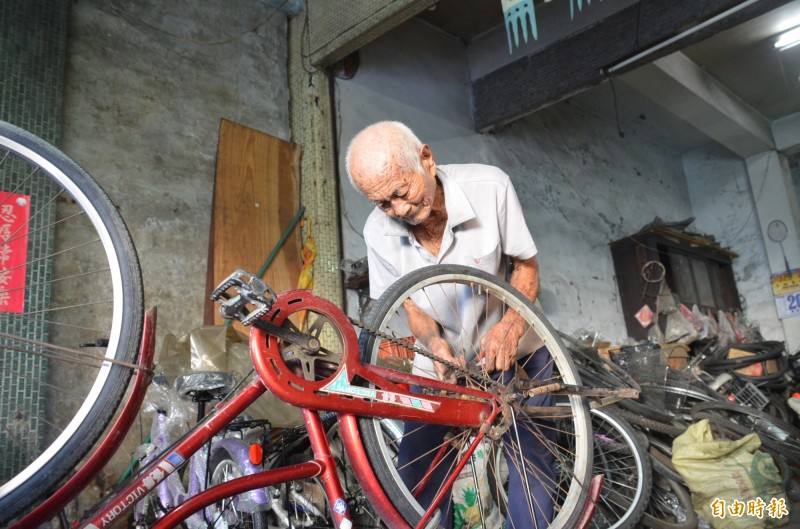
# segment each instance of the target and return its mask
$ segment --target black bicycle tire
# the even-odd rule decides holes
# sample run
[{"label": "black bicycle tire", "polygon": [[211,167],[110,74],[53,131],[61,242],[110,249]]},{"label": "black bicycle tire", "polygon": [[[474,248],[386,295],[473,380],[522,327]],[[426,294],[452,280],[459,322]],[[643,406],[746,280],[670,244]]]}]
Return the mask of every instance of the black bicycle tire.
[{"label": "black bicycle tire", "polygon": [[600,355],[596,348],[590,347],[584,344],[564,333],[559,333],[562,339],[567,342],[567,346],[572,352],[578,354],[573,359],[576,364],[580,364],[582,359],[588,366],[586,367],[594,371],[599,378],[606,380],[612,384],[610,387],[627,387],[639,390],[639,385],[633,377],[619,365],[608,359]]},{"label": "black bicycle tire", "polygon": [[[111,341],[118,344],[114,351],[106,353],[106,357],[131,364],[136,362],[141,339],[143,316],[143,288],[138,258],[132,239],[124,222],[117,209],[106,194],[89,174],[60,150],[25,130],[4,122],[0,122],[0,147],[39,167],[62,186],[69,183],[76,191],[73,197],[83,210],[92,209],[98,220],[95,229],[103,229],[109,238],[107,252],[113,253],[120,279],[119,291],[122,295],[118,333]],[[115,364],[108,368],[108,374],[91,407],[82,420],[74,426],[73,433],[44,461],[37,460],[0,487],[0,526],[19,515],[38,500],[48,495],[58,488],[61,481],[72,472],[101,435],[113,416],[124,394],[132,373],[130,368]]]},{"label": "black bicycle tire", "polygon": [[745,367],[782,356],[783,349],[775,351],[769,351],[762,353],[758,353],[751,356],[722,359],[711,359],[707,360],[701,365],[704,369],[713,368],[727,368],[732,369]]},{"label": "black bicycle tire", "polygon": [[631,424],[657,432],[675,437],[686,431],[686,427],[682,426],[677,426],[663,422],[657,421],[649,418],[629,411],[630,410],[618,408],[617,410],[623,418]]},{"label": "black bicycle tire", "polygon": [[651,443],[649,453],[652,465],[654,471],[666,478],[677,482],[681,484],[685,484],[684,480],[672,463],[670,455],[664,452],[662,448],[655,443]]},{"label": "black bicycle tire", "polygon": [[[626,398],[616,402],[617,406],[625,409],[629,411],[662,423],[667,423],[672,420],[672,416],[668,413],[636,399]],[[585,384],[590,386],[603,388],[612,387],[620,387],[613,385],[613,382],[605,380],[602,373],[599,373],[595,370],[578,364],[578,369]],[[638,383],[634,386],[630,386],[624,383],[623,387],[631,387],[640,391],[641,387]]]},{"label": "black bicycle tire", "polygon": [[698,516],[694,511],[690,493],[685,487],[678,482],[665,478],[667,484],[672,491],[676,496],[681,505],[686,508],[687,520],[683,522],[673,522],[657,518],[646,511],[642,517],[641,524],[652,529],[695,529],[698,525]]},{"label": "black bicycle tire", "polygon": [[[478,269],[459,265],[435,265],[416,270],[397,280],[377,301],[373,302],[369,312],[364,319],[365,325],[370,328],[379,328],[385,315],[390,311],[395,303],[417,286],[444,278],[454,278],[460,281],[469,280],[476,280],[478,284],[489,285],[504,290],[509,297],[513,297],[534,315],[548,331],[551,338],[558,346],[565,362],[569,366],[576,381],[580,380],[575,367],[560,340],[559,336],[542,314],[531,302],[510,285]],[[374,419],[359,417],[359,432],[365,451],[377,478],[387,497],[391,500],[399,514],[413,526],[419,521],[420,515],[416,507],[408,501],[398,477],[381,460],[381,440],[377,438]],[[564,513],[563,520],[559,519],[558,527],[571,528],[579,518],[588,493],[588,486],[591,470],[591,453],[590,440],[588,435],[583,441],[587,452],[582,459],[582,463],[587,463],[586,468],[579,471],[575,481],[584,484],[569,494],[569,501],[576,507]],[[363,362],[369,362],[369,354],[374,347],[376,336],[364,331],[360,337],[360,349]],[[588,409],[584,400],[583,405],[584,420],[588,423],[590,419]]]},{"label": "black bicycle tire", "polygon": [[[622,433],[637,463],[637,475],[636,482],[638,496],[621,517],[608,526],[600,526],[591,521],[587,527],[595,529],[633,529],[641,518],[648,504],[652,482],[652,467],[646,449],[639,442],[635,430],[617,411],[609,407],[603,407],[590,410],[593,415],[602,417],[613,425],[615,429]],[[595,511],[595,517],[602,508],[605,497],[609,492],[607,488],[609,484],[604,481]],[[599,466],[598,458],[596,454],[594,459],[593,475],[604,474]],[[597,435],[597,429],[594,423],[595,435]]]},{"label": "black bicycle tire", "polygon": [[[214,476],[219,465],[226,462],[230,462],[238,467],[237,459],[234,454],[231,454],[224,446],[214,451],[208,463],[209,467],[208,476]],[[252,529],[269,529],[269,521],[267,511],[257,511],[246,513],[251,516],[252,525]],[[212,481],[209,485],[210,486],[219,484]],[[241,467],[239,467],[240,474],[243,474]],[[247,492],[242,494],[249,494]]]},{"label": "black bicycle tire", "polygon": [[[704,369],[708,366],[719,367],[744,367],[749,365],[767,360],[776,358],[783,355],[785,348],[783,342],[772,341],[758,344],[740,344],[720,349],[715,351],[714,355],[703,361],[701,365]],[[734,348],[741,351],[752,353],[750,356],[742,356],[734,358],[726,357],[730,350]]]},{"label": "black bicycle tire", "polygon": [[[718,402],[725,399],[720,395],[710,394],[705,388],[695,385],[688,387],[677,385],[673,385],[669,384],[661,386],[657,388],[664,393],[666,413],[670,416],[672,420],[659,422],[672,422],[676,420],[680,422],[685,422],[692,406],[692,402]],[[668,402],[667,397],[680,398],[686,399],[682,407],[683,411],[676,409],[672,402]],[[647,388],[649,384],[645,383],[643,387]]]},{"label": "black bicycle tire", "polygon": [[663,424],[672,421],[673,417],[669,413],[637,399],[622,399],[616,403],[618,407],[637,415]]}]

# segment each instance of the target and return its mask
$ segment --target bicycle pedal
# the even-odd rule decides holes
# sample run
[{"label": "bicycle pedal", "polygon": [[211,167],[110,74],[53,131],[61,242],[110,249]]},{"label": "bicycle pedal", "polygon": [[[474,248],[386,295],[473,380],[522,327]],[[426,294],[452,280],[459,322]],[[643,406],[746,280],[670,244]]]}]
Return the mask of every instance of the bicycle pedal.
[{"label": "bicycle pedal", "polygon": [[210,300],[220,303],[219,314],[226,319],[237,319],[245,326],[260,318],[270,310],[277,297],[272,289],[263,281],[253,274],[240,269],[235,271],[211,292]]}]

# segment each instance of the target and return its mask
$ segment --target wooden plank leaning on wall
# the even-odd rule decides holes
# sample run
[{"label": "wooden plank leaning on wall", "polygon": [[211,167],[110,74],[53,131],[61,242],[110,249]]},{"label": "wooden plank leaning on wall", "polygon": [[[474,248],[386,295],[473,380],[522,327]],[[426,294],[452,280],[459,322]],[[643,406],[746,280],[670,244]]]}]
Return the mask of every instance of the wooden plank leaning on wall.
[{"label": "wooden plank leaning on wall", "polygon": [[[258,273],[299,209],[299,146],[223,118],[220,125],[210,236],[206,295],[235,269],[243,269],[251,273]],[[276,293],[296,287],[301,266],[300,249],[300,229],[295,229],[286,240],[262,278]],[[222,324],[215,305],[206,299],[203,324]]]}]

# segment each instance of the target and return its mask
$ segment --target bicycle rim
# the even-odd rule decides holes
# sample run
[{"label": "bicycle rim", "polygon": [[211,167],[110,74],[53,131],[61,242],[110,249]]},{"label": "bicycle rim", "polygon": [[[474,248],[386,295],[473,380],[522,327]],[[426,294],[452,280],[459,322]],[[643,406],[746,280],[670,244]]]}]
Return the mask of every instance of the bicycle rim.
[{"label": "bicycle rim", "polygon": [[[17,515],[36,500],[54,489],[77,465],[108,424],[126,388],[132,369],[117,362],[135,363],[142,331],[142,288],[139,267],[132,241],[115,207],[89,175],[57,149],[17,127],[0,122],[0,204],[5,214],[15,217],[0,239],[0,246],[15,259],[2,265],[9,280],[0,285],[0,361],[2,409],[9,411],[0,422],[0,523]],[[80,347],[87,343],[102,347]]]},{"label": "bicycle rim", "polygon": [[595,529],[626,529],[634,527],[641,517],[648,502],[652,479],[652,470],[649,458],[630,425],[609,409],[600,408],[591,410],[594,442],[593,475],[604,475],[604,480],[593,518],[588,527]]},{"label": "bicycle rim", "polygon": [[[522,411],[522,402],[512,401],[511,408],[515,410],[510,426],[502,438],[489,441],[482,447],[486,455],[469,461],[456,484],[454,495],[462,494],[453,509],[471,521],[494,527],[499,517],[508,518],[509,509],[522,502],[526,527],[568,528],[573,526],[585,503],[591,467],[590,417],[583,397],[559,397],[554,404],[563,407],[563,416],[535,418]],[[443,297],[458,298],[457,307],[446,301],[438,310],[462,314],[465,321],[476,316],[468,314],[470,307],[500,307],[500,313],[511,308],[522,316],[530,332],[542,338],[551,355],[546,365],[554,370],[548,380],[572,384],[579,384],[577,371],[556,333],[538,310],[516,290],[493,277],[475,269],[456,265],[440,265],[419,270],[401,278],[375,303],[364,321],[367,326],[399,339],[411,337],[402,306],[406,299]],[[359,418],[359,432],[368,458],[380,485],[399,513],[414,527],[427,511],[414,496],[421,494],[419,484],[404,484],[396,455],[400,444],[411,441],[416,431],[406,431],[401,438],[392,438],[380,419]],[[430,470],[449,473],[474,438],[475,431],[458,430],[446,441],[434,441],[429,453],[436,451],[443,456],[435,458]],[[381,338],[362,331],[361,340],[362,361],[402,370],[411,368],[408,360],[390,356]],[[522,440],[527,440],[542,448],[544,462],[534,462],[522,456],[526,447]],[[530,511],[547,510],[547,502],[552,502],[552,521],[542,524],[530,519]],[[509,469],[513,469],[518,480],[508,503]],[[521,364],[511,383],[530,376],[525,374]],[[456,350],[468,346],[462,343],[450,345]],[[482,479],[469,478],[470,473],[487,476]],[[494,385],[493,391],[503,390],[503,385]],[[469,481],[476,484],[470,493]],[[548,460],[555,466],[546,469]],[[443,504],[440,514],[449,507]],[[506,466],[494,464],[503,460]],[[437,487],[426,482],[425,487]],[[463,329],[474,324],[465,323]]]}]

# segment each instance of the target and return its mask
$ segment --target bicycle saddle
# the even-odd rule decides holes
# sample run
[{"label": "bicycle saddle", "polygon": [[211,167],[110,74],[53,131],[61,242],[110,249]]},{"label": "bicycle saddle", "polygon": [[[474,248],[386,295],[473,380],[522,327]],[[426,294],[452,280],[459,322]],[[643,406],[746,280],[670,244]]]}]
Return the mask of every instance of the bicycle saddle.
[{"label": "bicycle saddle", "polygon": [[177,377],[175,381],[175,389],[179,397],[185,399],[195,399],[202,398],[203,400],[220,399],[229,393],[237,384],[235,374],[231,372],[219,372],[210,371],[206,372],[194,372]]}]

